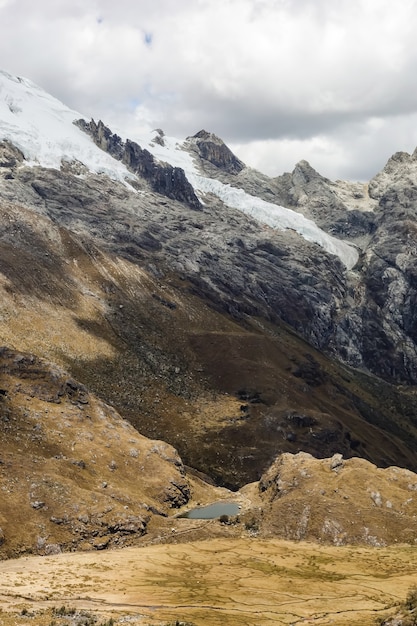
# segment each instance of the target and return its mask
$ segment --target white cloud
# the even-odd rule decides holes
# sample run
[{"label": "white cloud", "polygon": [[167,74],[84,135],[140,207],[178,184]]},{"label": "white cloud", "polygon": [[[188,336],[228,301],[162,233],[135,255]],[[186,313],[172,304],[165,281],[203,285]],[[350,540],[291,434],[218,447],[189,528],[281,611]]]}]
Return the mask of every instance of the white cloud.
[{"label": "white cloud", "polygon": [[[36,0],[0,0],[1,39],[0,56],[6,70],[27,76],[77,110],[123,128],[163,127],[167,132],[182,137],[206,127],[234,145],[249,162],[276,174],[292,168],[297,159],[306,158],[325,175],[363,178],[394,151],[414,149],[417,102],[415,29],[417,25],[417,1],[402,0],[394,5],[386,0],[213,0],[117,0]],[[376,118],[382,122],[376,131],[373,124]]]}]

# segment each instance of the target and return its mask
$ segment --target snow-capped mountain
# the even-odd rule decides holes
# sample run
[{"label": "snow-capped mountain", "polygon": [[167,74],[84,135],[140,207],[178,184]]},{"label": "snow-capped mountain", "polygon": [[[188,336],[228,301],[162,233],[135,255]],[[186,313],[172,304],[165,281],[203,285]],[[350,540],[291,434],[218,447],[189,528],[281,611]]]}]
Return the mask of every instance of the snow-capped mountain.
[{"label": "snow-capped mountain", "polygon": [[[28,80],[0,72],[0,139],[8,141],[22,152],[25,167],[39,166],[56,170],[71,169],[78,184],[89,175],[101,175],[123,185],[133,204],[152,202],[150,193],[159,193],[199,211],[198,221],[204,232],[200,238],[180,242],[188,249],[187,258],[181,259],[165,245],[166,261],[201,277],[202,246],[208,246],[219,260],[209,281],[212,288],[219,289],[218,273],[228,275],[236,260],[224,246],[226,232],[237,241],[241,230],[252,235],[242,249],[257,250],[260,239],[268,239],[268,249],[284,246],[285,250],[269,253],[267,267],[255,271],[256,280],[248,276],[244,280],[246,256],[238,265],[244,268],[235,278],[240,297],[250,301],[249,310],[263,310],[267,317],[280,317],[291,324],[317,347],[330,351],[349,363],[401,380],[417,380],[417,356],[409,318],[413,318],[408,267],[414,261],[412,232],[407,238],[407,252],[394,252],[395,259],[385,260],[393,247],[391,235],[387,231],[387,194],[393,193],[389,180],[397,187],[403,183],[397,169],[416,172],[416,155],[395,157],[382,174],[368,185],[329,181],[318,174],[305,162],[299,163],[291,174],[271,179],[243,165],[216,136],[203,131],[182,141],[167,137],[159,130],[144,138],[121,138],[101,123],[89,122]],[[366,329],[369,307],[373,310],[372,317],[380,319],[378,333],[385,337],[379,345],[384,345],[393,358],[382,363],[372,356],[373,340],[368,346]],[[373,267],[383,265],[379,270],[382,280],[377,294],[372,294],[375,284]],[[223,225],[231,221],[238,225],[237,230]],[[340,258],[346,271],[331,258]],[[388,237],[392,242],[389,246],[380,243]],[[163,217],[169,223],[175,211]],[[235,301],[237,297],[225,294],[227,300]],[[217,215],[213,207],[223,207]],[[164,238],[156,237],[159,246]],[[296,270],[294,264],[302,266],[302,270]],[[405,340],[397,341],[403,332]],[[288,259],[287,265],[277,260]]]},{"label": "snow-capped mountain", "polygon": [[[70,109],[28,80],[0,72],[0,139],[11,141],[21,151],[28,162],[50,168],[60,169],[62,162],[80,161],[90,172],[104,174],[116,180],[128,180],[131,176],[124,165],[101,150],[73,123],[83,117],[78,113]],[[154,142],[152,137],[137,140],[141,147],[150,151],[158,160],[183,169],[187,178],[197,193],[202,196],[208,193],[215,195],[226,205],[246,213],[263,224],[280,229],[293,229],[307,240],[318,244],[330,253],[338,256],[349,270],[358,261],[358,253],[354,247],[329,235],[317,226],[313,221],[294,211],[250,195],[244,191],[205,176],[199,172],[192,156],[186,149],[186,142],[166,137],[159,143]]]},{"label": "snow-capped mountain", "polygon": [[101,121],[90,120],[67,107],[30,82],[4,73],[0,73],[0,275],[1,304],[0,330],[5,344],[62,365],[149,436],[165,439],[179,448],[187,463],[211,475],[217,482],[235,487],[257,478],[279,452],[307,451],[321,457],[339,453],[361,456],[381,465],[394,463],[413,468],[417,418],[413,388],[398,388],[417,383],[417,234],[416,153],[394,155],[382,173],[368,184],[327,180],[302,160],[291,172],[272,179],[244,165],[219,138],[205,130],[179,141],[157,130],[148,137],[120,137]]}]

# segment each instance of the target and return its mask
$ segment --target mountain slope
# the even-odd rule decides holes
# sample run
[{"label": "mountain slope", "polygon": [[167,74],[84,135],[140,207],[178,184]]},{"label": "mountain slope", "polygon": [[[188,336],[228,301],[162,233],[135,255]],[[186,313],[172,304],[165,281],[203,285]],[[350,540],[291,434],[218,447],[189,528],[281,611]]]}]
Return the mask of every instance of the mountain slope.
[{"label": "mountain slope", "polygon": [[[275,228],[291,228],[340,258],[350,272],[336,268],[327,274],[321,265],[330,263],[321,250],[309,251],[300,239],[293,243],[290,257],[296,257],[296,250],[301,252],[304,272],[312,262],[316,265],[313,279],[304,275],[299,277],[280,241],[275,254],[285,258],[284,272],[270,280],[268,275],[266,293],[250,293],[250,299],[258,304],[263,297],[268,299],[268,316],[276,312],[317,347],[325,350],[353,366],[362,367],[386,379],[404,383],[415,382],[416,347],[413,334],[415,287],[413,282],[414,234],[409,224],[415,217],[416,210],[412,191],[417,170],[416,155],[395,157],[401,166],[407,161],[408,174],[402,178],[390,163],[384,171],[384,184],[389,186],[389,175],[393,177],[393,187],[400,190],[395,196],[395,205],[399,210],[395,215],[387,211],[385,196],[378,197],[374,190],[378,182],[371,181],[370,186],[339,182],[333,183],[317,174],[305,161],[298,164],[292,174],[269,180],[239,165],[237,172],[228,170],[232,157],[224,157],[213,166],[212,144],[219,148],[221,141],[202,131],[184,143],[173,141],[159,133],[148,146],[157,157],[183,167],[196,190],[221,200],[229,210],[236,208]],[[295,284],[296,295],[284,294],[285,302],[277,298],[274,287],[278,280],[285,283],[288,278]],[[97,143],[103,126],[90,121],[86,128]],[[304,310],[308,321],[299,318],[291,306],[294,299]],[[310,285],[318,286],[318,296],[305,292]],[[246,189],[259,191],[261,199],[247,194]],[[315,223],[305,219],[304,215],[315,218],[324,230],[319,229]],[[324,301],[321,310],[313,304],[316,297]],[[355,244],[361,253],[359,265],[357,250],[342,239]],[[235,276],[231,282],[246,292]],[[325,231],[336,234],[339,239],[327,238]],[[282,208],[281,204],[294,207],[299,213]],[[406,256],[401,252],[405,239],[408,247]],[[384,299],[392,299],[392,293],[397,299],[384,306]],[[283,241],[290,242],[289,231],[285,231]],[[379,259],[388,255],[392,257],[381,264]],[[269,189],[270,198],[265,202],[265,189]],[[321,320],[325,310],[328,319]],[[325,276],[325,286],[319,279]],[[398,217],[403,225],[398,228]],[[187,150],[193,155],[191,161]]]},{"label": "mountain slope", "polygon": [[[42,200],[41,210],[52,217],[42,216],[28,207],[2,202],[2,315],[0,327],[4,343],[59,363],[131,421],[144,435],[169,441],[178,448],[186,463],[208,473],[220,483],[235,487],[258,478],[279,452],[306,450],[323,457],[342,451],[346,456],[361,455],[379,465],[398,464],[415,469],[414,456],[416,418],[413,390],[400,389],[341,366],[315,351],[278,319],[273,323],[238,312],[236,300],[224,300],[214,288],[208,293],[204,281],[196,282],[159,262],[152,233],[135,235],[136,245],[128,244],[113,226],[128,207],[128,191],[111,183],[112,196],[105,195],[106,186],[94,176],[80,183],[72,174],[20,168],[12,185],[19,195],[35,191],[21,179],[41,184],[50,196]],[[189,221],[180,206],[177,219],[190,230]],[[125,217],[134,225],[134,214]],[[152,220],[156,223],[156,200]]]},{"label": "mountain slope", "polygon": [[[392,221],[383,194],[375,192],[377,181],[366,185],[332,182],[320,176],[305,161],[298,164],[293,173],[270,179],[244,166],[217,137],[203,131],[183,143],[167,138],[160,130],[141,147],[134,141],[121,139],[102,124],[80,120],[74,125],[76,114],[28,81],[2,73],[0,82],[3,94],[0,137],[12,139],[25,157],[42,165],[59,167],[61,162],[77,176],[72,185],[79,188],[87,172],[107,174],[116,180],[128,180],[126,190],[135,188],[141,197],[131,201],[128,213],[137,211],[136,205],[162,209],[139,239],[152,257],[156,252],[163,262],[199,283],[203,280],[205,292],[227,300],[231,310],[260,314],[268,319],[282,319],[289,323],[313,345],[356,367],[362,367],[393,382],[414,382],[416,378],[416,354],[414,333],[413,234],[404,218],[400,230]],[[384,174],[384,188],[389,188],[390,176],[394,187],[400,189],[395,206],[405,206],[410,220],[415,213],[411,192],[416,169],[413,156],[399,159],[399,170],[388,165]],[[71,201],[63,174],[64,194],[56,188],[56,183],[38,181],[34,170],[32,180],[25,180],[47,204],[84,206],[92,202],[83,184],[81,196]],[[164,211],[162,195],[180,203],[181,222],[185,205],[200,212],[192,228],[206,231],[203,238],[188,232],[179,237],[181,226]],[[122,236],[128,250],[138,255],[137,235],[125,223],[112,225]],[[20,190],[9,184],[5,192],[9,198],[20,198]],[[396,258],[405,239],[411,247],[407,255]],[[178,263],[179,249],[188,249],[190,258]],[[239,235],[248,229],[254,237],[247,242]],[[223,220],[231,236],[225,240],[221,234]],[[93,136],[96,147],[82,134],[81,127]],[[356,269],[347,273],[338,264],[336,254],[348,269]],[[406,166],[409,174],[402,179],[397,172]],[[4,168],[17,156],[8,157],[6,149]],[[265,224],[286,231],[265,231]],[[242,212],[254,217],[257,222],[245,220]],[[32,195],[28,203],[44,204]],[[236,266],[239,270],[228,280],[230,273]],[[5,172],[6,178],[13,178],[13,173]],[[56,197],[48,203],[48,194]],[[113,235],[108,232],[107,245]],[[265,255],[258,252],[258,243]],[[293,230],[303,237],[294,236]]]},{"label": "mountain slope", "polygon": [[[304,162],[297,165],[293,173],[273,180],[243,166],[219,139],[203,131],[183,142],[171,140],[158,131],[147,145],[121,139],[102,123],[87,122],[30,83],[2,73],[0,166],[2,334],[4,344],[58,363],[135,425],[142,434],[167,441],[177,447],[185,462],[210,475],[220,484],[235,488],[259,478],[279,453],[306,451],[323,458],[337,453],[365,458],[381,466],[393,464],[415,469],[417,413],[414,389],[396,385],[415,382],[417,361],[414,335],[415,295],[412,215],[414,210],[412,190],[400,195],[403,184],[412,185],[415,157],[408,157],[385,172],[383,186],[376,181],[365,190],[363,186],[325,180]],[[410,173],[405,183],[398,172],[405,160]],[[404,255],[404,239],[410,251]]]},{"label": "mountain slope", "polygon": [[0,352],[1,485],[2,499],[0,510],[0,554],[10,556],[20,552],[54,553],[74,549],[102,549],[109,546],[123,546],[131,537],[144,535],[152,515],[166,516],[171,507],[178,507],[188,502],[190,495],[190,484],[180,458],[172,447],[161,441],[151,441],[142,436],[111,408],[90,394],[87,389],[58,368],[31,355],[2,348]]}]

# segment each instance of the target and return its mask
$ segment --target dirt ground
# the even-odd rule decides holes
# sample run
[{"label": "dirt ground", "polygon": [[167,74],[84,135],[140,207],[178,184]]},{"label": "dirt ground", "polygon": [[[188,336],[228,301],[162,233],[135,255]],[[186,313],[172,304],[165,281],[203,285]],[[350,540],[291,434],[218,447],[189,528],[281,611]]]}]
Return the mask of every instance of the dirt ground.
[{"label": "dirt ground", "polygon": [[115,624],[145,624],[190,623],[203,626],[268,626],[273,624],[294,625],[306,624],[346,626],[375,624],[378,617],[393,613],[417,579],[417,549],[406,545],[385,548],[335,547],[302,542],[297,543],[246,537],[231,539],[220,538],[189,543],[175,543],[109,551],[63,554],[40,557],[25,557],[0,562],[0,625],[7,626],[13,625],[88,624],[87,616],[98,624],[106,624],[111,617]]}]

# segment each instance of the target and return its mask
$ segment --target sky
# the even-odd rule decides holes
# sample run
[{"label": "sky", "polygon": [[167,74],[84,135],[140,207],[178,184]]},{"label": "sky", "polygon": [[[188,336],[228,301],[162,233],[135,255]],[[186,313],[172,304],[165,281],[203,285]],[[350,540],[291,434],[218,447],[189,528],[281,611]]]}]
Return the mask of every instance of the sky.
[{"label": "sky", "polygon": [[245,163],[273,177],[292,170],[298,161],[305,158],[319,173],[332,179],[368,180],[377,173],[395,151],[413,152],[417,144],[417,0],[235,0],[27,0],[0,0],[0,69],[30,79],[87,118],[101,119],[114,130],[134,138],[156,127],[180,140],[203,129],[219,135]]}]

